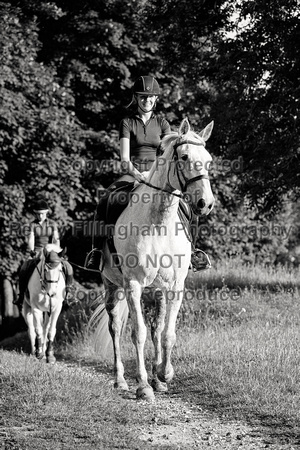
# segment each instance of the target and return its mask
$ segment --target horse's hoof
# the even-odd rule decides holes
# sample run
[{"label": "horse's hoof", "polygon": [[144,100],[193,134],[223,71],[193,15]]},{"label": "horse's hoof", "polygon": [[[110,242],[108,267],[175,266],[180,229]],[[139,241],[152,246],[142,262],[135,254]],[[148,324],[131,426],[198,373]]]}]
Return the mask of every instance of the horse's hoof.
[{"label": "horse's hoof", "polygon": [[45,355],[44,356],[44,352],[38,352],[37,350],[36,354],[36,358],[39,360],[42,360],[43,359]]},{"label": "horse's hoof", "polygon": [[144,400],[150,402],[156,401],[155,400],[153,389],[149,386],[145,387],[141,387],[137,389],[136,394],[137,400]]},{"label": "horse's hoof", "polygon": [[158,367],[157,374],[158,379],[163,382],[168,383],[173,379],[174,374],[174,370],[172,366],[171,366],[169,370],[169,371],[165,372],[167,371],[160,369],[160,367]]},{"label": "horse's hoof", "polygon": [[120,391],[129,391],[129,388],[127,383],[125,382],[127,381],[122,381],[124,382],[115,382],[114,384],[114,388]]},{"label": "horse's hoof", "polygon": [[151,385],[154,391],[159,392],[167,392],[168,390],[168,388],[167,383],[161,381],[157,379],[153,379],[151,383]]},{"label": "horse's hoof", "polygon": [[54,364],[56,361],[56,359],[54,355],[50,355],[46,356],[46,362],[50,364]]}]

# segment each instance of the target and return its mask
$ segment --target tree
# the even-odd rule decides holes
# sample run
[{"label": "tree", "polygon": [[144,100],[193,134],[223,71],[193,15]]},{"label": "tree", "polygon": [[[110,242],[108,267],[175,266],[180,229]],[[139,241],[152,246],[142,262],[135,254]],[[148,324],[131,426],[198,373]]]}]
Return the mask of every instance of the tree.
[{"label": "tree", "polygon": [[154,0],[149,7],[149,20],[153,27],[158,23],[158,40],[161,52],[165,55],[166,68],[182,76],[186,88],[191,92],[189,105],[195,112],[202,102],[202,109],[216,121],[215,136],[212,142],[214,154],[232,158],[243,157],[244,172],[239,179],[240,193],[249,198],[252,204],[258,206],[262,212],[279,209],[286,195],[292,194],[299,197],[299,177],[298,173],[299,153],[299,122],[298,113],[299,91],[299,47],[295,44],[299,39],[300,27],[298,1],[267,0],[261,3],[253,0],[218,2],[194,0],[188,3],[176,1],[161,2]]},{"label": "tree", "polygon": [[[244,27],[237,26],[235,39],[225,39],[219,46],[220,57],[219,64],[223,67],[218,76],[218,85],[229,83],[233,72],[236,88],[235,103],[227,94],[228,106],[232,112],[231,119],[235,125],[227,150],[230,155],[239,155],[243,156],[245,170],[241,182],[241,191],[251,199],[262,211],[279,210],[287,194],[299,195],[299,177],[297,168],[299,155],[298,111],[300,70],[299,63],[299,50],[295,43],[299,37],[300,30],[299,11],[296,1],[281,2],[276,0],[271,0],[260,3],[249,1],[243,2],[238,10],[239,24],[244,18]],[[229,62],[225,68],[225,60]]]},{"label": "tree", "polygon": [[82,174],[70,165],[66,168],[62,163],[79,157],[84,148],[84,141],[82,137],[82,128],[73,111],[74,99],[69,89],[58,82],[55,71],[36,61],[40,45],[37,34],[37,26],[34,20],[29,20],[19,8],[13,8],[6,4],[1,4],[0,19],[2,64],[0,70],[0,133],[1,175],[0,184],[1,206],[1,234],[2,238],[0,252],[1,256],[0,273],[4,276],[10,276],[15,273],[24,256],[24,231],[29,219],[28,212],[38,197],[42,196],[47,199],[55,218],[61,226],[70,222],[69,212],[75,208],[75,204],[90,196],[87,190],[82,189],[80,181]]}]

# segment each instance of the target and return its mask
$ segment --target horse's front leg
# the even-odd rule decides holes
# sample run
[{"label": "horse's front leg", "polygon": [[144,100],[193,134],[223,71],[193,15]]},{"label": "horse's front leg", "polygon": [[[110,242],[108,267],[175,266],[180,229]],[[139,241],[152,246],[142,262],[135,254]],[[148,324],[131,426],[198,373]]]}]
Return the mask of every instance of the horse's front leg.
[{"label": "horse's front leg", "polygon": [[155,312],[154,317],[151,316],[151,336],[154,347],[154,355],[152,371],[153,378],[152,379],[151,385],[155,391],[160,392],[166,392],[168,389],[167,384],[159,380],[157,374],[157,369],[159,365],[162,361],[161,336],[162,332],[164,328],[166,312],[166,302],[164,294],[161,290],[155,290],[154,295],[155,308]]},{"label": "horse's front leg", "polygon": [[52,311],[50,316],[49,317],[48,312],[44,313],[46,314],[44,325],[44,328],[45,338],[44,342],[47,343],[45,350],[47,363],[53,364],[56,362],[56,358],[54,354],[54,341],[56,333],[56,327],[58,318],[62,308],[62,301],[61,304],[58,304],[56,310]]},{"label": "horse's front leg", "polygon": [[158,379],[164,382],[170,382],[174,375],[174,371],[173,367],[171,363],[171,355],[172,349],[176,341],[176,322],[179,310],[182,303],[183,295],[183,285],[182,287],[173,291],[167,304],[166,322],[164,330],[162,336],[162,348],[163,352],[162,359],[162,363],[158,365],[157,372]]},{"label": "horse's front leg", "polygon": [[148,380],[144,358],[144,347],[147,334],[147,330],[142,313],[141,302],[141,297],[142,289],[140,284],[135,280],[130,280],[124,283],[124,287],[129,308],[130,315],[132,322],[132,340],[136,348],[137,362],[136,377],[138,384],[136,395],[138,399],[142,399],[150,401],[154,400],[154,395],[152,387],[148,384]]},{"label": "horse's front leg", "polygon": [[128,385],[124,377],[124,368],[121,357],[121,348],[120,344],[123,322],[121,319],[121,310],[128,306],[126,306],[126,300],[123,300],[124,303],[120,304],[122,303],[118,300],[118,292],[120,289],[106,281],[105,283],[107,296],[106,303],[106,309],[109,316],[109,320],[108,325],[110,334],[112,339],[114,352],[114,370],[115,380],[114,387],[121,390],[128,391]]},{"label": "horse's front leg", "polygon": [[30,340],[31,350],[31,355],[35,355],[36,353],[36,335],[33,320],[33,316],[31,308],[29,304],[25,301],[24,300],[22,312],[23,316],[28,328],[28,335]]},{"label": "horse's front leg", "polygon": [[33,318],[33,325],[35,330],[36,338],[35,346],[36,350],[36,357],[41,360],[44,356],[44,346],[43,325],[43,312],[36,308],[32,308]]}]

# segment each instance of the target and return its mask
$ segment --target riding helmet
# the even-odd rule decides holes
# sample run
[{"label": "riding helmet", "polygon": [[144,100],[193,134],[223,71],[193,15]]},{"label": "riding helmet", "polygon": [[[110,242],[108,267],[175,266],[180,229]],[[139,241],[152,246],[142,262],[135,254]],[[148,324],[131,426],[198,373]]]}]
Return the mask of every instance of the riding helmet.
[{"label": "riding helmet", "polygon": [[153,95],[158,95],[160,94],[160,90],[159,85],[157,81],[154,77],[150,76],[140,76],[135,82],[133,88],[133,92],[136,94],[141,94],[146,95],[144,94]]},{"label": "riding helmet", "polygon": [[47,202],[43,200],[40,200],[36,202],[34,206],[34,212],[45,212],[49,210],[49,208]]}]

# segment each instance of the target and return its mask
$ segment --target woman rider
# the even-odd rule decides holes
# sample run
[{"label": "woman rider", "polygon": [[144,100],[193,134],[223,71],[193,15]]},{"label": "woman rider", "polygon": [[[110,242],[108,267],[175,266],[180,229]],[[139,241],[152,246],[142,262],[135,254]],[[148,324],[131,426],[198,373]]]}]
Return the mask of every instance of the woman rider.
[{"label": "woman rider", "polygon": [[[120,149],[120,153],[122,168],[127,168],[127,175],[122,177],[122,181],[129,183],[144,181],[147,178],[145,172],[149,171],[156,157],[156,152],[162,138],[171,131],[169,123],[165,119],[158,116],[154,113],[157,99],[160,92],[159,86],[157,80],[151,76],[141,76],[134,82],[132,100],[129,106],[134,103],[136,107],[135,113],[121,120],[119,129]],[[101,259],[101,250],[103,243],[103,236],[97,236],[95,244],[96,248],[90,254],[90,258],[87,263],[87,269],[99,270],[99,266]],[[101,199],[97,207],[96,220],[105,220],[105,215],[107,196]]]},{"label": "woman rider", "polygon": [[[156,158],[158,147],[163,137],[171,132],[170,126],[167,120],[155,114],[154,112],[158,96],[160,92],[159,84],[155,78],[151,76],[141,76],[134,82],[132,100],[129,106],[134,103],[136,107],[135,113],[121,120],[119,131],[120,147],[120,153],[122,168],[127,168],[127,175],[122,177],[122,182],[132,187],[135,181],[141,182],[146,180],[147,173],[150,169]],[[95,236],[95,247],[88,256],[86,267],[93,270],[100,270],[103,263],[102,252],[102,248],[105,236]],[[98,205],[95,220],[105,222],[105,218],[107,202],[107,195],[100,200]],[[118,182],[109,187],[109,191],[114,189],[118,186]]]},{"label": "woman rider", "polygon": [[[43,249],[49,242],[60,246],[60,240],[57,225],[53,220],[48,218],[49,207],[46,201],[42,199],[35,203],[33,211],[36,219],[30,223],[30,231],[27,243],[31,258],[25,261],[21,267],[19,274],[19,296],[14,302],[21,312],[27,286],[30,278],[35,268],[39,262]],[[66,279],[66,284],[65,299],[71,300],[73,287],[73,271],[72,267],[68,261],[62,258],[61,261]]]}]

